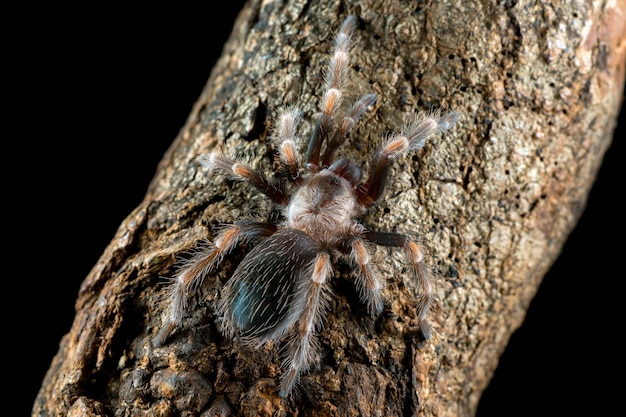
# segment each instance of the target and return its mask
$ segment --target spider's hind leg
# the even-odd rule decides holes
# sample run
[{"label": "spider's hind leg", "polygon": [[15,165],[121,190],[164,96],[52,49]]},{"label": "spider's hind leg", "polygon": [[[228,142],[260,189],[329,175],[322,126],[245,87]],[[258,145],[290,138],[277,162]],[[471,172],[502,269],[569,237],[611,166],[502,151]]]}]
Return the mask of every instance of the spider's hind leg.
[{"label": "spider's hind leg", "polygon": [[417,292],[418,299],[417,306],[417,316],[421,333],[426,339],[430,338],[431,333],[430,326],[427,320],[427,316],[433,302],[433,280],[432,275],[427,265],[423,260],[422,252],[417,243],[402,234],[387,232],[382,232],[366,231],[364,234],[365,239],[378,245],[390,247],[401,247],[405,249],[406,257],[413,272],[416,280]]},{"label": "spider's hind leg", "polygon": [[380,277],[377,270],[370,262],[370,252],[363,238],[356,236],[350,236],[342,241],[338,248],[344,253],[349,255],[354,269],[356,286],[360,296],[361,301],[367,305],[368,313],[372,316],[376,316],[382,312],[383,308],[383,303],[382,292],[384,288],[384,282]]},{"label": "spider's hind leg", "polygon": [[291,331],[285,348],[283,364],[284,373],[281,378],[280,395],[284,398],[291,392],[301,373],[307,370],[315,358],[316,346],[315,335],[321,324],[322,317],[328,306],[327,296],[329,291],[327,283],[333,271],[330,255],[326,252],[320,252],[313,261],[308,272],[311,280],[303,280],[303,284],[297,292],[298,298],[295,303],[303,302],[304,306],[301,316]]},{"label": "spider's hind leg", "polygon": [[187,295],[198,287],[206,275],[210,272],[220,263],[224,256],[232,250],[242,240],[258,236],[271,236],[278,228],[273,224],[258,222],[240,222],[235,224],[226,226],[216,237],[214,241],[198,248],[190,259],[186,261],[176,274],[168,288],[165,297],[166,306],[164,324],[154,340],[157,345],[162,345],[181,322],[187,303]]}]

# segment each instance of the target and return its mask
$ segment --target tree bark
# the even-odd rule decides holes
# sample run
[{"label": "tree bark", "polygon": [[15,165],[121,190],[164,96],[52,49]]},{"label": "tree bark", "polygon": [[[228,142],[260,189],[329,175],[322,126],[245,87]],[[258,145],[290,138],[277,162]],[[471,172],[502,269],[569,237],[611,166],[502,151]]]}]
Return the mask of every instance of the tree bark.
[{"label": "tree bark", "polygon": [[[63,339],[34,404],[33,416],[227,415],[386,416],[472,416],[511,334],[523,321],[526,309],[585,206],[587,195],[613,134],[622,99],[626,52],[626,0],[570,2],[406,2],[386,0],[318,3],[250,1],[242,11],[222,55],[186,123],[162,161],[143,202],[127,218],[80,288],[73,327]],[[272,146],[272,121],[278,108],[296,104],[305,114],[299,134],[305,144],[323,87],[323,71],[334,34],[347,14],[356,14],[360,23],[353,38],[352,69],[347,102],[373,91],[378,98],[375,108],[364,116],[340,151],[367,170],[374,151],[388,131],[399,129],[413,112],[439,108],[456,110],[461,116],[457,125],[413,156],[395,163],[384,199],[361,220],[368,228],[417,236],[427,249],[427,259],[437,272],[439,308],[432,313],[433,337],[426,342],[416,330],[414,295],[403,283],[403,254],[378,248],[373,260],[387,281],[385,312],[376,319],[369,318],[354,289],[346,262],[335,262],[331,308],[320,335],[321,359],[290,397],[282,400],[275,391],[280,370],[278,349],[251,350],[220,335],[213,306],[222,286],[247,250],[236,250],[191,298],[183,325],[169,342],[157,348],[152,341],[161,326],[163,278],[174,275],[176,260],[204,239],[212,239],[219,225],[251,216],[269,216],[271,204],[247,185],[209,174],[196,160],[218,146],[268,173],[276,163]]]}]

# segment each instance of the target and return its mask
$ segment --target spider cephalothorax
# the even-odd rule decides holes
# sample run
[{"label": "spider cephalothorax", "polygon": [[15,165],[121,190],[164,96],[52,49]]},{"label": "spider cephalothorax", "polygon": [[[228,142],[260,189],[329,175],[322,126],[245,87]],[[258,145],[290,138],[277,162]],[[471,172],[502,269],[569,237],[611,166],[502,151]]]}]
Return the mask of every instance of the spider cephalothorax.
[{"label": "spider cephalothorax", "polygon": [[281,185],[270,182],[267,177],[243,162],[232,159],[217,151],[203,157],[202,164],[251,183],[282,209],[283,216],[279,222],[241,221],[223,228],[213,242],[200,250],[178,271],[168,291],[166,323],[157,338],[162,342],[182,320],[188,293],[194,290],[205,275],[215,269],[226,254],[243,241],[254,239],[256,244],[246,255],[222,290],[221,298],[217,306],[223,332],[229,336],[237,336],[249,345],[258,346],[272,340],[284,341],[280,396],[288,395],[302,372],[308,370],[315,355],[316,335],[328,307],[329,281],[333,272],[331,253],[335,252],[348,257],[355,269],[356,285],[371,315],[378,315],[383,309],[382,293],[384,282],[370,261],[368,244],[403,248],[419,289],[418,317],[422,333],[428,338],[430,331],[426,318],[432,299],[432,284],[430,275],[422,260],[422,252],[415,242],[401,234],[369,230],[357,220],[380,198],[392,163],[395,159],[423,147],[427,139],[437,132],[448,130],[459,117],[455,111],[442,116],[435,112],[417,118],[398,133],[388,137],[373,157],[368,178],[364,181],[361,169],[347,158],[334,160],[335,152],[345,141],[355,122],[376,100],[372,93],[358,99],[340,120],[334,116],[341,102],[343,85],[348,75],[348,52],[350,37],[356,25],[356,17],[350,16],[344,22],[336,38],[334,55],[330,59],[321,111],[311,136],[305,158],[304,170],[300,169],[296,148],[295,132],[301,117],[298,111],[291,109],[282,113],[277,126],[278,146],[283,176],[290,185],[291,192]]}]

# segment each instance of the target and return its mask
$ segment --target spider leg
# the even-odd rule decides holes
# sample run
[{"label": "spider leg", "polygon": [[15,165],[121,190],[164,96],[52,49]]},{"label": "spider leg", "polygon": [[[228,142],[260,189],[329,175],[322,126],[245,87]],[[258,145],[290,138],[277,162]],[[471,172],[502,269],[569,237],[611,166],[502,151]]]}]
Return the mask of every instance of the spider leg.
[{"label": "spider leg", "polygon": [[327,167],[333,162],[336,151],[345,141],[348,135],[356,122],[369,107],[375,103],[377,97],[373,94],[366,94],[354,103],[342,121],[334,135],[327,145],[322,158],[322,167]]},{"label": "spider leg", "polygon": [[358,236],[349,236],[341,242],[338,246],[341,251],[345,253],[349,253],[350,258],[356,271],[356,286],[360,295],[361,301],[367,305],[368,312],[371,316],[375,316],[381,313],[383,309],[382,291],[384,287],[384,283],[381,279],[376,269],[370,262],[370,254],[364,239]]},{"label": "spider leg", "polygon": [[212,170],[217,169],[231,175],[236,179],[249,181],[252,185],[276,203],[285,206],[288,202],[288,197],[284,190],[271,182],[262,174],[245,163],[230,158],[219,151],[215,151],[203,156],[199,159],[202,164]]},{"label": "spider leg", "polygon": [[390,247],[400,247],[404,248],[407,259],[416,278],[417,290],[418,296],[417,313],[420,329],[423,335],[427,340],[430,336],[430,326],[426,318],[433,301],[433,281],[431,273],[429,269],[423,261],[423,256],[418,244],[402,234],[386,232],[364,231],[363,235],[365,239],[378,245]]},{"label": "spider leg", "polygon": [[280,139],[279,152],[280,159],[287,174],[289,181],[299,184],[301,181],[299,170],[299,166],[297,158],[297,149],[295,139],[296,128],[300,121],[301,117],[301,113],[294,109],[290,109],[279,115],[278,132],[278,138]]},{"label": "spider leg", "polygon": [[348,51],[350,44],[350,38],[356,26],[356,18],[350,15],[343,23],[335,40],[335,50],[330,60],[326,77],[326,90],[323,100],[322,111],[319,116],[311,136],[306,156],[306,163],[307,171],[311,173],[319,172],[319,163],[321,147],[333,123],[333,116],[342,101],[342,89],[348,77],[349,61]]},{"label": "spider leg", "polygon": [[454,125],[458,118],[458,113],[453,111],[442,116],[435,113],[424,116],[420,116],[411,123],[407,124],[400,132],[389,137],[378,150],[371,165],[372,169],[370,176],[366,183],[362,184],[358,187],[359,195],[359,202],[366,207],[373,205],[381,196],[387,180],[389,168],[395,159],[422,148],[430,137],[439,131],[443,131],[447,130]]},{"label": "spider leg", "polygon": [[310,272],[311,280],[304,281],[297,295],[305,305],[302,314],[290,334],[285,349],[285,356],[282,367],[285,371],[281,378],[280,395],[285,398],[292,390],[301,373],[307,370],[315,356],[316,344],[315,333],[321,322],[321,317],[327,308],[327,294],[328,290],[327,281],[331,276],[333,270],[330,255],[326,252],[319,252],[311,265]]},{"label": "spider leg", "polygon": [[159,332],[156,338],[156,344],[161,345],[181,322],[186,306],[188,293],[196,289],[208,273],[221,262],[223,256],[232,250],[241,240],[259,236],[271,236],[278,228],[273,224],[257,222],[242,222],[226,226],[216,237],[213,243],[209,243],[197,249],[193,256],[178,270],[166,292],[166,317],[165,324]]}]

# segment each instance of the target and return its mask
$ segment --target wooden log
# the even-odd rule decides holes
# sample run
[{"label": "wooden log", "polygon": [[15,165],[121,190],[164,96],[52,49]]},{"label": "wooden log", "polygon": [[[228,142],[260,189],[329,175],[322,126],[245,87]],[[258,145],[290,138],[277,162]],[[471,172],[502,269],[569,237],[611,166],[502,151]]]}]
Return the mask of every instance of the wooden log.
[{"label": "wooden log", "polygon": [[[351,415],[472,415],[512,332],[520,325],[530,300],[584,208],[588,192],[612,135],[621,102],[624,78],[624,3],[554,4],[517,3],[441,4],[384,1],[352,3],[344,9],[333,3],[303,7],[298,3],[249,3],[241,13],[234,32],[185,126],[165,157],[143,202],[130,214],[82,286],[73,327],[63,340],[34,406],[33,415],[174,415],[184,413],[214,415]],[[378,249],[374,259],[388,281],[387,298],[393,301],[379,319],[370,319],[354,294],[347,265],[336,263],[332,309],[319,336],[322,348],[321,363],[303,378],[296,394],[284,401],[274,393],[280,365],[275,349],[249,350],[220,336],[215,325],[214,302],[222,285],[246,251],[234,252],[217,275],[209,276],[192,301],[183,327],[169,344],[156,348],[152,341],[161,324],[162,276],[173,276],[175,259],[203,239],[215,236],[216,226],[252,214],[265,215],[271,207],[249,187],[208,175],[195,163],[198,156],[220,146],[268,172],[274,161],[270,140],[273,111],[287,104],[299,105],[309,123],[315,114],[322,83],[321,73],[335,31],[348,12],[359,17],[349,92],[355,97],[373,90],[379,98],[375,109],[340,152],[367,166],[367,158],[389,130],[397,129],[412,112],[441,106],[459,111],[461,118],[454,130],[432,142],[415,157],[397,162],[385,199],[362,219],[368,227],[418,235],[428,248],[427,257],[438,272],[440,311],[430,341],[422,341],[410,312],[413,298],[400,279],[403,261],[396,253]]]}]

